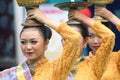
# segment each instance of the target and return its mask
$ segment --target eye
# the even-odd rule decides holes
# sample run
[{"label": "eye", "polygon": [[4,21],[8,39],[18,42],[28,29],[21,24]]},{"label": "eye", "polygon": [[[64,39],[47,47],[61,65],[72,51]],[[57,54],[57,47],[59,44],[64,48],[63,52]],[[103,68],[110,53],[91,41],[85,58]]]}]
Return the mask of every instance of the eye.
[{"label": "eye", "polygon": [[24,45],[28,43],[25,41],[21,41],[21,45],[22,44]]},{"label": "eye", "polygon": [[89,38],[94,38],[95,36],[96,35],[90,34],[89,33]]},{"label": "eye", "polygon": [[38,42],[36,41],[31,41],[31,44],[36,44]]}]

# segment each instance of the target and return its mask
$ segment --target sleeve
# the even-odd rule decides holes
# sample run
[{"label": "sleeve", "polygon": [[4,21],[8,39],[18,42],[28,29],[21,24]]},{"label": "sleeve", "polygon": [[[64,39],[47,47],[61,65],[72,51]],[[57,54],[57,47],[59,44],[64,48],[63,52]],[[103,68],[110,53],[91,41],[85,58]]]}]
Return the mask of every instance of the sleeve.
[{"label": "sleeve", "polygon": [[105,70],[104,74],[102,76],[101,80],[120,80],[120,74],[119,69],[120,63],[119,65],[120,61],[119,57],[120,55],[119,56],[120,52],[120,51],[116,52],[113,52],[110,56],[108,61],[107,68]]},{"label": "sleeve", "polygon": [[105,26],[102,24],[100,23],[102,22],[97,21],[92,27],[93,30],[102,38],[102,42],[99,48],[96,52],[94,57],[95,61],[93,65],[93,69],[95,72],[95,73],[99,78],[99,80],[101,76],[102,76],[106,62],[106,61],[108,57],[112,51],[115,43],[115,36],[113,32]]},{"label": "sleeve", "polygon": [[120,33],[120,25],[119,23],[116,27]]},{"label": "sleeve", "polygon": [[54,65],[53,69],[52,80],[67,80],[65,79],[69,76],[68,75],[70,72],[78,56],[79,54],[80,56],[80,52],[81,48],[80,50],[80,45],[82,38],[80,34],[76,31],[74,30],[65,23],[63,23],[58,27],[57,31],[63,38],[65,40],[65,44],[64,45],[62,54],[58,59],[54,61]]}]

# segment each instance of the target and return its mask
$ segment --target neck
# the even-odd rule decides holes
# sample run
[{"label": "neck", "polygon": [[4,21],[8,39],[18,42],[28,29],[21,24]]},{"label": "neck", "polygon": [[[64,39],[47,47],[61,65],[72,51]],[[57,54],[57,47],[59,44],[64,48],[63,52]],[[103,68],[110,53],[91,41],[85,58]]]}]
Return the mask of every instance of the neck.
[{"label": "neck", "polygon": [[36,63],[38,62],[46,58],[45,57],[44,55],[42,56],[41,56],[38,58],[31,60],[28,61]]},{"label": "neck", "polygon": [[31,73],[33,76],[35,73],[35,67],[39,66],[40,62],[46,58],[44,57],[40,57],[40,58],[33,60],[27,60],[26,63],[27,63]]}]

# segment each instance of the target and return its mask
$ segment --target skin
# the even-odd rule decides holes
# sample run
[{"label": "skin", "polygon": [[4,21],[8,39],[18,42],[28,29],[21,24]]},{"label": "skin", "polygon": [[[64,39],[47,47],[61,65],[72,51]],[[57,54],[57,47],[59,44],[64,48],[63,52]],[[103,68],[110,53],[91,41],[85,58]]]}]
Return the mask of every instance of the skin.
[{"label": "skin", "polygon": [[88,44],[94,53],[98,48],[99,48],[101,43],[101,39],[96,33],[93,29],[89,28],[88,29],[89,31]]},{"label": "skin", "polygon": [[47,48],[49,41],[50,40],[47,40],[45,41],[42,35],[43,34],[39,34],[41,33],[36,29],[30,28],[31,29],[26,29],[22,32],[20,37],[21,43],[20,45],[23,53],[27,58],[28,60],[32,61],[36,61],[41,59],[44,58],[44,52]]},{"label": "skin", "polygon": [[104,7],[96,7],[95,10],[95,14],[104,18],[110,21],[115,25],[117,26],[119,24],[120,20],[118,17],[117,17],[110,11],[106,8]]}]

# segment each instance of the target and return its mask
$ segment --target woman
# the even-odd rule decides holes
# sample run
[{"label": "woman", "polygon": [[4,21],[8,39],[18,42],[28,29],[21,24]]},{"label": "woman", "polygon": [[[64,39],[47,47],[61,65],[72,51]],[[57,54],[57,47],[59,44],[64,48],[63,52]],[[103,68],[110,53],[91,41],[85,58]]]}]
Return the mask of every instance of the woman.
[{"label": "woman", "polygon": [[[92,58],[95,54],[95,53],[99,48],[102,42],[102,38],[91,28],[88,28],[89,33],[88,42],[87,42],[89,47],[90,47],[91,50],[89,50],[89,54],[86,58],[85,56],[85,59],[90,58]],[[110,28],[109,23],[107,22],[100,22],[103,24],[109,28]]]},{"label": "woman", "polygon": [[[103,75],[101,79],[102,80],[120,80],[120,50],[116,52],[112,52],[110,55],[107,66]],[[94,10],[96,11],[96,15],[98,15],[110,21],[115,25],[119,32],[120,30],[120,19],[115,16],[114,14],[104,7],[98,7]]]},{"label": "woman", "polygon": [[82,62],[77,65],[77,70],[75,75],[73,76],[75,76],[75,80],[100,80],[100,78],[101,78],[104,71],[104,68],[106,64],[107,58],[112,51],[114,45],[114,41],[115,37],[114,33],[109,29],[99,22],[97,20],[96,22],[92,19],[89,18],[82,14],[77,10],[71,10],[69,13],[69,19],[74,19],[79,21],[87,25],[88,25],[89,28],[91,28],[101,37],[102,43],[101,43],[99,48],[93,53],[96,55],[91,58],[86,59]]},{"label": "woman", "polygon": [[0,80],[66,80],[67,77],[73,65],[76,60],[76,57],[80,54],[81,50],[80,46],[82,39],[81,35],[77,32],[69,27],[66,23],[58,23],[55,21],[45,16],[39,9],[40,8],[36,8],[27,12],[28,15],[27,19],[35,19],[39,22],[43,23],[49,26],[59,33],[64,39],[65,41],[65,43],[62,54],[59,58],[51,62],[46,59],[44,55],[44,53],[47,48],[49,41],[51,32],[50,31],[46,26],[33,27],[29,27],[26,25],[24,25],[24,27],[20,35],[21,47],[23,54],[27,57],[27,61],[24,62],[24,63],[12,68],[4,70],[5,71],[0,72]]}]

